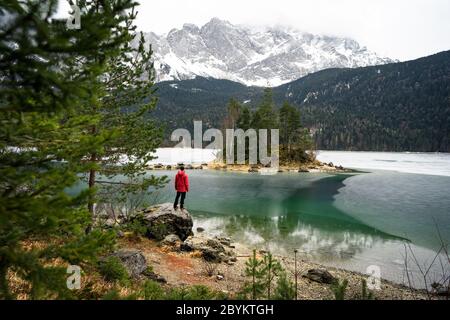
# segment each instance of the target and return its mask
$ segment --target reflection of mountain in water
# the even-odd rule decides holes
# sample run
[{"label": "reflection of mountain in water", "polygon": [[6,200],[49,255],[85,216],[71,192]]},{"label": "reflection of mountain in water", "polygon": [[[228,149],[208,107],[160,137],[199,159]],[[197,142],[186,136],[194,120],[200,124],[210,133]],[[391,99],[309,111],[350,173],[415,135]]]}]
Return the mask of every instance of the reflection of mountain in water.
[{"label": "reflection of mountain in water", "polygon": [[308,217],[307,220],[303,220],[304,216],[297,216],[296,224],[293,224],[294,215],[281,216],[272,218],[266,217],[259,218],[254,216],[231,216],[233,217],[195,215],[194,223],[195,227],[202,226],[210,233],[214,235],[225,234],[233,237],[235,241],[259,248],[267,247],[274,251],[282,253],[292,252],[293,249],[324,259],[331,259],[335,258],[346,259],[352,258],[356,253],[372,247],[376,244],[399,239],[393,236],[388,235],[363,225],[349,224],[342,224],[338,222],[334,225],[327,226],[328,222],[324,224],[322,219]]},{"label": "reflection of mountain in water", "polygon": [[344,186],[343,181],[349,176],[343,175],[337,175],[314,181],[309,187],[296,189],[278,203],[280,215],[276,216],[241,215],[237,216],[210,215],[210,213],[194,212],[194,218],[195,225],[205,227],[207,231],[213,234],[226,234],[232,236],[236,241],[260,248],[267,247],[274,251],[282,253],[292,252],[294,248],[322,259],[351,259],[356,253],[372,247],[377,243],[382,243],[402,239],[366,225],[343,212],[330,204],[340,188]]}]

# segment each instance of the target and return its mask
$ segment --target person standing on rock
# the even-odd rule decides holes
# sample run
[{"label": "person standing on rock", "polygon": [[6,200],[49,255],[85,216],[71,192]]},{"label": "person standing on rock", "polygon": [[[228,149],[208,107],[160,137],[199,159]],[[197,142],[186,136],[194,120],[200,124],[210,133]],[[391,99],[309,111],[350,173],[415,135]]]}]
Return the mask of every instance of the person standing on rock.
[{"label": "person standing on rock", "polygon": [[184,166],[180,166],[178,173],[176,174],[175,181],[175,188],[177,192],[177,193],[174,204],[175,211],[178,207],[178,203],[181,196],[180,207],[182,211],[184,208],[184,202],[186,195],[187,192],[189,192],[189,181],[188,176],[185,172],[184,170]]}]

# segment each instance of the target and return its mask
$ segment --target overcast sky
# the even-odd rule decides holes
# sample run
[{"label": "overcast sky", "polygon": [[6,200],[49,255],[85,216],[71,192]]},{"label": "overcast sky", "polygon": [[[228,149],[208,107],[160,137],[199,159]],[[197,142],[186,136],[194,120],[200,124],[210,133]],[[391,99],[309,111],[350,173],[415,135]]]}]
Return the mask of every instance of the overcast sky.
[{"label": "overcast sky", "polygon": [[139,29],[145,31],[152,31],[159,34],[165,33],[174,28],[180,28],[186,22],[196,24],[200,26],[207,22],[213,17],[227,20],[234,24],[242,24],[263,26],[283,25],[293,27],[300,30],[313,33],[351,37],[370,49],[380,54],[403,61],[420,57],[446,50],[450,50],[450,0],[226,0],[222,1],[214,0],[140,0],[139,13],[137,23]]}]

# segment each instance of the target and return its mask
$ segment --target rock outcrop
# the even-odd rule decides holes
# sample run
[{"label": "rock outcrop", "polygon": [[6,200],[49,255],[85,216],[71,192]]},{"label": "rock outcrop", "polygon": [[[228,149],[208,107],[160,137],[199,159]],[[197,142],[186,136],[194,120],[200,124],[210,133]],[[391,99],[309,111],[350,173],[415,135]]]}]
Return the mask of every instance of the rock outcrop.
[{"label": "rock outcrop", "polygon": [[183,241],[194,233],[192,232],[193,222],[190,214],[186,209],[182,210],[175,210],[172,203],[165,203],[150,207],[144,210],[133,219],[139,219],[142,224],[146,227],[146,236],[159,240],[162,240],[169,235],[177,235],[181,241]]},{"label": "rock outcrop", "polygon": [[166,279],[152,271],[149,267],[146,259],[142,252],[143,251],[131,249],[122,249],[111,254],[111,256],[116,257],[120,260],[121,264],[125,267],[129,276],[135,279],[150,279],[162,283],[167,283]]},{"label": "rock outcrop", "polygon": [[174,234],[169,234],[171,235],[167,235],[160,243],[161,245],[166,246],[174,246],[178,245],[182,242],[178,235]]},{"label": "rock outcrop", "polygon": [[218,263],[222,262],[231,263],[238,261],[235,252],[232,250],[231,241],[229,238],[222,238],[218,237],[214,238],[200,237],[188,237],[180,246],[180,250],[189,252],[193,251],[197,251],[201,252],[202,258],[209,262],[214,262]]},{"label": "rock outcrop", "polygon": [[134,278],[138,278],[146,271],[147,267],[147,262],[144,256],[141,251],[137,250],[119,250],[111,255],[119,258],[123,265],[126,269],[129,275]]}]

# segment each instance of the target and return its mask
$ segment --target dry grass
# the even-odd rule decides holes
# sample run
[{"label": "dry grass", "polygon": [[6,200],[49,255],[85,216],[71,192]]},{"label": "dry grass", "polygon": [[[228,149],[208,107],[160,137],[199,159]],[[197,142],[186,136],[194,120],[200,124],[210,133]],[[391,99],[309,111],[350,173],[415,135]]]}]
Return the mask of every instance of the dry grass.
[{"label": "dry grass", "polygon": [[[158,246],[157,242],[144,238],[138,239],[125,237],[117,241],[120,248],[141,250],[146,258],[148,263],[156,273],[164,277],[169,283],[163,287],[176,287],[203,284],[216,291],[227,291],[231,297],[241,289],[244,282],[248,280],[245,276],[245,263],[253,251],[241,244],[235,244],[238,260],[234,265],[218,264],[215,271],[226,276],[224,280],[219,281],[205,273],[205,265],[200,251],[188,252],[175,252],[167,248]],[[83,270],[81,288],[76,294],[80,299],[100,299],[114,289],[121,297],[127,297],[140,291],[143,281],[134,280],[126,284],[106,281],[96,269],[95,266],[86,266]],[[423,293],[382,280],[382,290],[375,292],[376,299],[420,299],[427,298]],[[298,295],[299,299],[332,299],[333,295],[328,285],[319,284],[308,280],[300,276],[298,280],[299,288]],[[349,283],[347,294],[348,298],[357,297],[361,291],[361,280],[365,278],[364,275],[335,268],[326,268],[334,276],[340,279],[348,279]],[[30,285],[16,273],[11,271],[8,275],[13,291],[19,299],[29,299]],[[298,268],[302,273],[311,268],[323,268],[323,266],[299,259]],[[25,242],[23,246],[29,250],[38,248],[43,250],[50,241]],[[283,264],[291,278],[293,273],[293,259],[286,257],[276,257]],[[47,263],[56,266],[66,266],[63,261],[56,259]],[[258,257],[262,259],[262,255],[258,252]]]}]

